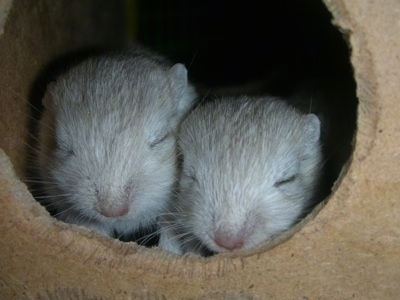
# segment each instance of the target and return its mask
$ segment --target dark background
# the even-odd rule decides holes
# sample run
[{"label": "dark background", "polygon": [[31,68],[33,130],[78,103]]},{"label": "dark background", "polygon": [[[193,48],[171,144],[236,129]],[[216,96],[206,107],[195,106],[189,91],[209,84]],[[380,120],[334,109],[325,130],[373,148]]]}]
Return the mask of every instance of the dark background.
[{"label": "dark background", "polygon": [[209,0],[195,1],[173,0],[169,1],[155,0],[137,0],[138,41],[168,56],[175,62],[183,62],[189,69],[190,78],[193,82],[209,86],[230,85],[240,84],[248,81],[267,78],[274,81],[270,88],[275,90],[288,89],[297,82],[307,78],[334,77],[352,77],[352,71],[349,62],[349,50],[342,34],[331,23],[332,17],[321,0],[239,1],[215,1]]}]

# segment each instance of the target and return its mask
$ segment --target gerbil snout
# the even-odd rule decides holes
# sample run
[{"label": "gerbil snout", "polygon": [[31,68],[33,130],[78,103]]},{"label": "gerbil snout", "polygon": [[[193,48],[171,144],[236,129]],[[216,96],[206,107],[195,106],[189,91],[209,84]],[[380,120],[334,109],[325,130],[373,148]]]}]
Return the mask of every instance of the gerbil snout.
[{"label": "gerbil snout", "polygon": [[127,215],[129,211],[129,206],[127,203],[123,203],[118,205],[114,205],[114,203],[108,203],[102,204],[100,203],[98,211],[100,214],[106,217],[121,217]]},{"label": "gerbil snout", "polygon": [[238,232],[234,232],[233,230],[219,229],[214,233],[214,237],[213,239],[215,243],[217,246],[222,248],[227,251],[230,251],[239,250],[244,247],[245,234],[243,230],[239,230]]},{"label": "gerbil snout", "polygon": [[128,214],[130,209],[131,195],[128,191],[114,191],[100,192],[96,190],[97,206],[97,211],[102,215],[106,217],[122,217]]}]

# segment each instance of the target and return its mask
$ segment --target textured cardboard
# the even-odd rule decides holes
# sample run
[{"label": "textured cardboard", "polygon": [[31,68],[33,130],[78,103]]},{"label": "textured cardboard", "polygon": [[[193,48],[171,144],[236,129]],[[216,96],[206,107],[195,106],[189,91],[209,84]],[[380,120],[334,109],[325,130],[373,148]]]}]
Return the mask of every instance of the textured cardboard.
[{"label": "textured cardboard", "polygon": [[[395,299],[400,295],[400,103],[398,90],[400,79],[400,0],[324,0],[334,18],[334,22],[347,38],[352,51],[351,59],[354,69],[359,101],[355,150],[349,165],[336,185],[335,191],[323,208],[297,227],[296,232],[290,239],[266,251],[272,245],[266,245],[242,255],[219,255],[206,259],[190,256],[176,257],[156,249],[145,249],[133,243],[124,243],[97,235],[86,229],[61,223],[53,219],[32,197],[17,175],[22,176],[26,157],[25,142],[27,138],[29,88],[35,75],[51,58],[79,47],[100,44],[108,45],[119,41],[110,28],[119,14],[110,15],[108,21],[88,15],[92,8],[105,1],[79,1],[73,5],[68,1],[0,1],[0,40],[0,148],[0,244],[0,293],[4,299],[24,298],[59,299],[116,299],[120,298],[183,299]],[[4,14],[8,16],[6,22],[2,22]]]}]

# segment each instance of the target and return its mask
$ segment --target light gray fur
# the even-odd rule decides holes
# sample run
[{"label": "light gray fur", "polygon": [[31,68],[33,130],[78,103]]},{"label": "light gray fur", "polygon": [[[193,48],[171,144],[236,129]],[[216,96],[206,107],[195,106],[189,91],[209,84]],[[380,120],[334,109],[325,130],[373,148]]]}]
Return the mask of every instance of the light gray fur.
[{"label": "light gray fur", "polygon": [[156,217],[163,212],[176,182],[176,131],[180,122],[194,103],[196,96],[195,91],[188,82],[186,68],[181,64],[172,65],[163,58],[142,49],[138,49],[90,59],[73,68],[49,86],[43,101],[45,108],[39,127],[39,143],[38,170],[43,181],[44,189],[50,197],[44,202],[56,211],[58,218],[66,222],[83,225],[103,234],[111,236],[115,230],[119,234],[128,234],[155,221]]},{"label": "light gray fur", "polygon": [[[319,185],[322,157],[320,143],[320,121],[315,114],[303,114],[279,100],[267,97],[255,98],[242,96],[237,98],[227,98],[207,103],[199,107],[182,123],[178,140],[183,159],[182,172],[179,187],[179,195],[175,201],[172,214],[175,219],[163,225],[159,246],[164,249],[179,254],[190,252],[201,254],[204,247],[214,252],[224,252],[250,249],[286,230],[298,220],[312,202]],[[222,247],[215,242],[218,241],[228,247]],[[293,175],[296,179],[290,180]]]}]

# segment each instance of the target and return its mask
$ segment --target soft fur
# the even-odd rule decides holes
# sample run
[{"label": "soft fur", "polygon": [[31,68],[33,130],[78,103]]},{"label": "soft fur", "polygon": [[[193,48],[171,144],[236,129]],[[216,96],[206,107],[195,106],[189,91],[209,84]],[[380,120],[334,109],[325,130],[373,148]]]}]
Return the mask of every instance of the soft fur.
[{"label": "soft fur", "polygon": [[310,205],[318,188],[322,159],[320,143],[320,122],[317,116],[310,114],[304,115],[279,100],[267,97],[259,98],[240,97],[220,100],[199,106],[182,124],[179,136],[179,145],[183,159],[183,171],[180,183],[180,194],[174,204],[174,224],[165,225],[162,231],[160,246],[165,249],[180,254],[187,251],[201,253],[204,247],[214,252],[221,252],[251,249],[287,229],[298,220]]},{"label": "soft fur", "polygon": [[130,233],[155,221],[156,217],[164,210],[176,180],[176,130],[180,122],[194,102],[196,96],[193,88],[188,84],[186,68],[181,64],[171,65],[163,58],[142,49],[129,51],[90,59],[74,68],[49,86],[44,99],[45,110],[39,128],[39,144],[38,169],[44,188],[48,195],[41,201],[56,213],[56,217],[64,221],[86,226],[106,235]]}]

